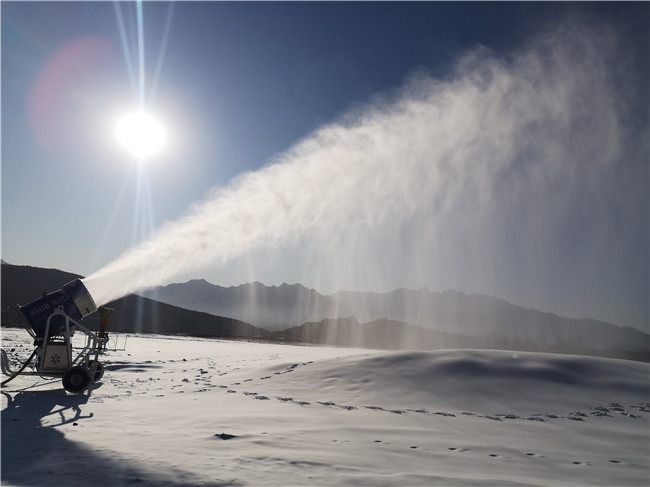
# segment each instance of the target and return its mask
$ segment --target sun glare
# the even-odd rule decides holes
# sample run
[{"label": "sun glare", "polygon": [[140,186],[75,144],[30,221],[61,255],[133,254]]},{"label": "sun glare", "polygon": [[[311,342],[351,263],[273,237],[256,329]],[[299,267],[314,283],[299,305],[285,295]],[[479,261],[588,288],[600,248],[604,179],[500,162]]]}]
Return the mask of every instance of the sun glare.
[{"label": "sun glare", "polygon": [[142,160],[160,151],[164,148],[166,140],[166,134],[163,126],[158,120],[143,112],[140,111],[123,116],[117,123],[115,130],[120,145],[137,158]]}]

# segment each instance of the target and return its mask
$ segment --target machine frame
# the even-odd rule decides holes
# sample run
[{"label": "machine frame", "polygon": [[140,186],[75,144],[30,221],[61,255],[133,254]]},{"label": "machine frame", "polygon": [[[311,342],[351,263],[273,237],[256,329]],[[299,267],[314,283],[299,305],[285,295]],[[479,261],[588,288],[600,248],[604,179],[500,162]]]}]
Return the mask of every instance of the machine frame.
[{"label": "machine frame", "polygon": [[[23,307],[19,307],[28,324],[26,328],[34,340],[35,349],[19,370],[11,370],[7,353],[3,348],[0,363],[1,372],[10,377],[2,382],[3,386],[20,374],[62,379],[63,386],[67,392],[81,393],[91,384],[100,380],[104,373],[104,367],[99,361],[99,353],[107,348],[108,336],[106,330],[108,318],[114,310],[110,308],[99,308],[101,331],[96,333],[79,323],[81,319],[97,310],[94,301],[81,281],[77,280],[64,285],[61,290],[45,295]],[[73,337],[77,330],[85,335],[85,340],[82,346],[74,346]],[[31,370],[25,370],[36,356]]]}]

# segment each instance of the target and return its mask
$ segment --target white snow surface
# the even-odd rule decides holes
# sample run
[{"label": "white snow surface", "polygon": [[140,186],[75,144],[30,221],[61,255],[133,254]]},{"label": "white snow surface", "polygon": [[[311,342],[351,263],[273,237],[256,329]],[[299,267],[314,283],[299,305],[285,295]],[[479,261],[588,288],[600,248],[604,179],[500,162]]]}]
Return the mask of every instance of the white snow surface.
[{"label": "white snow surface", "polygon": [[[459,485],[533,485],[644,486],[649,485],[649,364],[590,357],[490,350],[448,350],[432,352],[360,350],[176,337],[130,335],[125,350],[109,351],[99,357],[106,369],[103,379],[81,395],[65,393],[59,380],[21,375],[2,388],[2,486],[126,486],[135,485],[178,486],[271,485],[275,486],[366,485],[374,486]],[[25,330],[3,330],[3,346],[13,357],[28,356],[32,344]]]}]

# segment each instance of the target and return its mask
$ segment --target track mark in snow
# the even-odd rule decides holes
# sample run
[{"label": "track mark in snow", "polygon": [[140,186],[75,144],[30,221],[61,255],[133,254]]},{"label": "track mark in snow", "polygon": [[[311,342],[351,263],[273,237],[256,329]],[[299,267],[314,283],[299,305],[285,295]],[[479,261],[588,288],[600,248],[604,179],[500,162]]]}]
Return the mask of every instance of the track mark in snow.
[{"label": "track mark in snow", "polygon": [[571,416],[571,415],[567,417],[567,419],[575,421],[583,422],[584,421],[583,417],[577,416]]},{"label": "track mark in snow", "polygon": [[385,409],[379,406],[364,406],[364,408],[372,410],[383,411],[385,411]]},{"label": "track mark in snow", "polygon": [[324,406],[341,408],[349,411],[357,409],[358,408],[354,406],[344,405],[340,405],[330,401],[318,401],[317,403]]},{"label": "track mark in snow", "polygon": [[276,399],[282,402],[289,403],[293,403],[302,406],[308,406],[312,404],[306,401],[297,401],[290,397],[276,397]]}]

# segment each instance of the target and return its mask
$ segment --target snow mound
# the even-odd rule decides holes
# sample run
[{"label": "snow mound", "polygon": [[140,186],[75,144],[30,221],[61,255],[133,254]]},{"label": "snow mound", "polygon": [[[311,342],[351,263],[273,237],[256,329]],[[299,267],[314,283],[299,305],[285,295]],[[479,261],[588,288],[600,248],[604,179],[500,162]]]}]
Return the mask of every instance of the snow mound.
[{"label": "snow mound", "polygon": [[517,412],[523,414],[582,408],[591,408],[612,402],[644,403],[650,397],[649,367],[646,363],[582,356],[489,350],[447,350],[434,352],[412,352],[380,353],[374,356],[360,358],[356,356],[323,361],[290,368],[292,376],[285,375],[286,369],[271,366],[267,371],[277,385],[277,391],[313,388],[337,396],[338,400],[375,402],[380,401],[392,408],[400,408],[404,403],[419,407],[432,406],[466,410],[480,409],[482,413]]}]

